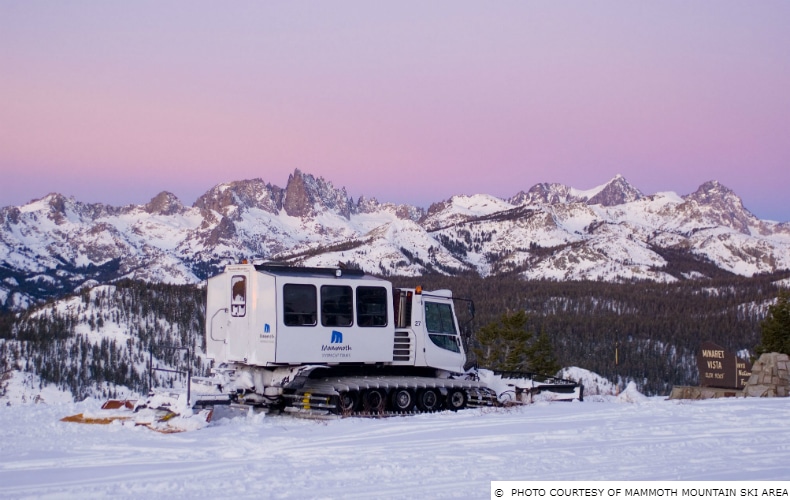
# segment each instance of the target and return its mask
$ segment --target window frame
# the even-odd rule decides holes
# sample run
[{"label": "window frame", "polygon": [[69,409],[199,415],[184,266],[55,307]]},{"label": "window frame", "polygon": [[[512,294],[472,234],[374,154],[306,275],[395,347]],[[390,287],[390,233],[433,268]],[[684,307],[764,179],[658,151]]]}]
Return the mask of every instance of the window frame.
[{"label": "window frame", "polygon": [[[388,306],[389,302],[388,297],[387,288],[383,286],[358,286],[355,291],[356,307],[356,323],[359,327],[366,328],[383,328],[388,326],[389,319],[388,314]],[[380,294],[376,296],[372,293],[366,297],[360,298],[360,291],[367,292],[368,291],[378,290]],[[381,312],[368,312],[371,307],[382,308]],[[371,323],[367,324],[367,318],[371,318]]]},{"label": "window frame", "polygon": [[[232,275],[230,283],[231,284],[230,311],[232,317],[240,318],[246,316],[247,304],[247,275]],[[239,288],[239,284],[241,284],[241,294],[239,295],[242,300],[238,303],[236,297],[237,288]]]},{"label": "window frame", "polygon": [[[320,286],[320,305],[321,325],[325,327],[332,327],[347,328],[354,326],[354,292],[353,287],[346,285],[330,285],[326,284]],[[335,295],[332,293],[326,293],[330,290],[338,291],[342,290],[344,293]],[[331,301],[337,301],[334,305]]]},{"label": "window frame", "polygon": [[[426,300],[424,304],[425,323],[426,331],[429,333],[451,335],[458,335],[457,325],[456,325],[453,312],[453,308],[451,304],[442,302],[435,302]],[[429,315],[428,306],[437,306],[437,309],[445,309],[449,312],[449,322],[452,328],[452,331],[447,331],[443,328],[446,324],[448,317],[439,310],[439,317],[438,317],[440,325],[436,325],[431,322],[436,318]],[[438,326],[443,329],[437,330],[431,330],[432,327]]]},{"label": "window frame", "polygon": [[[285,283],[282,288],[283,294],[283,304],[282,308],[283,316],[283,324],[288,327],[312,327],[317,326],[318,312],[318,291],[315,285],[307,283]],[[303,300],[310,297],[298,296],[289,297],[290,290],[297,288],[303,290],[312,289],[312,311],[309,307],[304,307],[297,310],[287,311],[289,305],[297,305],[301,306],[310,305],[311,300]],[[307,322],[303,319],[312,319],[312,322]],[[301,318],[301,322],[293,320]],[[299,302],[294,301],[298,297]]]}]

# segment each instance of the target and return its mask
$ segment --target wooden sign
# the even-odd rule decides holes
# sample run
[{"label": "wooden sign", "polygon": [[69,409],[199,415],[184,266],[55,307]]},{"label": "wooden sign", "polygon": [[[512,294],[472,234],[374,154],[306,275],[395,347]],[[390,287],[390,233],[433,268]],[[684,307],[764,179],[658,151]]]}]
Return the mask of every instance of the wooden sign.
[{"label": "wooden sign", "polygon": [[747,361],[739,358],[733,354],[726,352],[724,348],[708,341],[701,344],[697,361],[699,373],[700,386],[707,387],[741,389],[748,380],[751,374],[751,364]]}]

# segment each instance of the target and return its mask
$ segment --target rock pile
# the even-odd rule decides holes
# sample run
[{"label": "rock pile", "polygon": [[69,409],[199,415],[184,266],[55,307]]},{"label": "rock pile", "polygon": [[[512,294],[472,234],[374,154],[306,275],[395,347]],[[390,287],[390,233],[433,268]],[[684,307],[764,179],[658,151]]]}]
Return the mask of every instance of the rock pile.
[{"label": "rock pile", "polygon": [[751,375],[743,390],[743,396],[760,397],[785,397],[790,396],[790,358],[787,354],[773,353],[766,353],[761,355],[752,367]]}]

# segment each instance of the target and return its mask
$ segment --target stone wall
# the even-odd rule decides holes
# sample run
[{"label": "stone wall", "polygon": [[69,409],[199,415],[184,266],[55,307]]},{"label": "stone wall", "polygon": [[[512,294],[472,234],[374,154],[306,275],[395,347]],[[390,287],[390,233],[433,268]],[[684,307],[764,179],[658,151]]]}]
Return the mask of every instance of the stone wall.
[{"label": "stone wall", "polygon": [[708,387],[688,386],[674,386],[668,399],[688,399],[692,400],[709,399],[731,397],[743,396],[741,389],[728,389]]},{"label": "stone wall", "polygon": [[759,397],[786,397],[790,395],[790,358],[787,354],[773,353],[765,353],[756,361],[752,367],[751,375],[743,390],[744,396]]}]

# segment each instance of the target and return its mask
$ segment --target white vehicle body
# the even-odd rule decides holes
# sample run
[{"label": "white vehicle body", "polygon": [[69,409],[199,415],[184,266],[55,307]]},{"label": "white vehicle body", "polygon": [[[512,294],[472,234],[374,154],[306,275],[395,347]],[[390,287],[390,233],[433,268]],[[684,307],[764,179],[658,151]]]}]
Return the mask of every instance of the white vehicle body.
[{"label": "white vehicle body", "polygon": [[393,291],[391,282],[356,271],[281,267],[240,264],[228,266],[223,273],[208,279],[207,295],[206,345],[208,357],[218,363],[237,363],[250,366],[269,367],[311,364],[379,364],[436,368],[461,374],[466,359],[453,306],[452,293],[447,291],[421,293],[413,289]]},{"label": "white vehicle body", "polygon": [[[225,272],[208,280],[207,301],[206,346],[209,358],[221,363],[240,363],[253,366],[295,365],[321,363],[392,363],[393,322],[391,304],[392,291],[390,283],[362,276],[324,276],[314,273],[294,273],[285,269],[279,273],[257,270],[251,265],[241,264],[227,267]],[[379,293],[390,307],[386,307],[377,318],[377,324],[362,326],[359,317],[362,313],[355,300],[357,296],[368,292]],[[338,303],[351,298],[348,304]]]},{"label": "white vehicle body", "polygon": [[[173,422],[195,421],[196,425],[205,426],[219,407],[282,411],[302,416],[325,418],[334,416],[399,414],[461,409],[470,406],[492,406],[500,403],[494,387],[502,386],[503,394],[514,393],[511,402],[526,402],[523,396],[537,393],[532,380],[517,381],[530,374],[502,373],[494,383],[482,381],[477,370],[465,373],[466,356],[450,290],[423,292],[420,288],[396,289],[387,281],[356,270],[241,264],[227,266],[224,272],[207,280],[206,337],[207,357],[214,362],[212,377],[189,377],[188,392],[181,397],[152,390],[147,399],[139,401],[108,400],[102,408],[122,413],[96,419],[79,414],[68,420],[89,423],[128,419],[162,432],[185,430]],[[541,386],[581,399],[583,388],[574,382],[552,379],[552,383]],[[139,409],[152,409],[154,421],[141,421]]]}]

